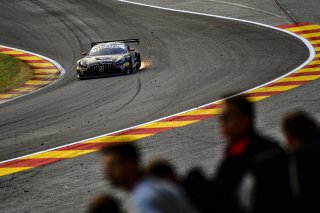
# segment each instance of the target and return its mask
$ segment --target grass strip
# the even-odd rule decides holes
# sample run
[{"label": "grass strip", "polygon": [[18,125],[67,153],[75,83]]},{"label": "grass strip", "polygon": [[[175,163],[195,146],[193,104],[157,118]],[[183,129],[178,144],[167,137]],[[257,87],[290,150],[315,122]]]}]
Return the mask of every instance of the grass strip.
[{"label": "grass strip", "polygon": [[4,92],[9,90],[15,88],[19,87],[20,85],[33,78],[33,73],[29,66],[25,63],[20,60],[10,56],[3,54],[0,53],[0,92]]}]

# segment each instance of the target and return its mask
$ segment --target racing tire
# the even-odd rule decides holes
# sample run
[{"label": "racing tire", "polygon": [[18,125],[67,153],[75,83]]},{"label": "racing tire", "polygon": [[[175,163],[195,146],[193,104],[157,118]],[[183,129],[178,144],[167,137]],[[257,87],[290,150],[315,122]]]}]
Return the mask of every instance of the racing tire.
[{"label": "racing tire", "polygon": [[136,69],[138,72],[141,67],[141,57],[139,53],[137,54],[137,58],[138,64],[136,65]]},{"label": "racing tire", "polygon": [[132,64],[132,63],[131,59],[129,63],[130,63],[130,65],[127,71],[127,75],[133,74],[135,70],[135,69]]}]

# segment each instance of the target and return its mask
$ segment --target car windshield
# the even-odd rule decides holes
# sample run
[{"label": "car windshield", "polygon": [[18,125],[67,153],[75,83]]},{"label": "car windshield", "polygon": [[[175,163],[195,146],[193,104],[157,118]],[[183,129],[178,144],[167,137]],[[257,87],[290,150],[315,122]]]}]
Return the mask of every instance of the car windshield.
[{"label": "car windshield", "polygon": [[122,48],[118,47],[105,47],[99,48],[101,47],[97,47],[95,48],[94,48],[90,51],[89,56],[95,56],[104,55],[108,55],[125,54],[126,52],[126,50]]}]

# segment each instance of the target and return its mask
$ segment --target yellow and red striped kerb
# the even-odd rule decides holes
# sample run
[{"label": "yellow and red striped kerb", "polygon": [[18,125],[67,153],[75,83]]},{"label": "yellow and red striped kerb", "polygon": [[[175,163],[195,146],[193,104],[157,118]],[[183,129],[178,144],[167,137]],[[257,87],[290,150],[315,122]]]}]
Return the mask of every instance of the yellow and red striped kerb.
[{"label": "yellow and red striped kerb", "polygon": [[260,88],[253,90],[248,93],[252,101],[258,101],[283,92],[300,86],[309,82],[320,78],[320,25],[316,25],[308,23],[299,23],[297,24],[290,24],[278,26],[278,27],[294,33],[308,40],[312,45],[316,52],[315,58],[308,65],[284,78],[278,80],[270,84]]},{"label": "yellow and red striped kerb", "polygon": [[33,79],[29,80],[23,84],[19,87],[5,92],[0,93],[0,103],[2,103],[18,97],[32,92],[42,87],[49,85],[60,77],[60,72],[58,68],[52,63],[45,59],[35,55],[23,51],[0,46],[0,53],[8,55],[16,58],[24,62],[29,65],[33,72]]},{"label": "yellow and red striped kerb", "polygon": [[[113,143],[130,142],[145,138],[170,130],[192,124],[214,116],[220,113],[220,103],[215,103],[209,105],[160,120],[117,133],[103,136],[58,148],[40,153],[34,154],[5,162],[0,163],[0,176],[3,176],[30,169],[51,163],[78,156],[94,152],[109,144]],[[308,65],[284,78],[276,81],[270,84],[248,92],[247,94],[253,102],[256,102],[286,91],[300,86],[309,82],[320,78],[320,25],[304,23],[293,25],[280,26],[291,32],[293,32],[309,40],[315,49],[317,53],[314,59]]]}]

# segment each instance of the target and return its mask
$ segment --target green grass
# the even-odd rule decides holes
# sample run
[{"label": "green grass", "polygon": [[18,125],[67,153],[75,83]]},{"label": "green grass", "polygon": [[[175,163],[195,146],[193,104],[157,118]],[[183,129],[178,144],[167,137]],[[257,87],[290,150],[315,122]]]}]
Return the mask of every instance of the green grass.
[{"label": "green grass", "polygon": [[22,84],[33,77],[33,75],[32,71],[28,65],[20,60],[13,57],[7,56],[9,55],[0,54],[0,92],[4,92],[13,88],[20,87],[18,86]]}]

